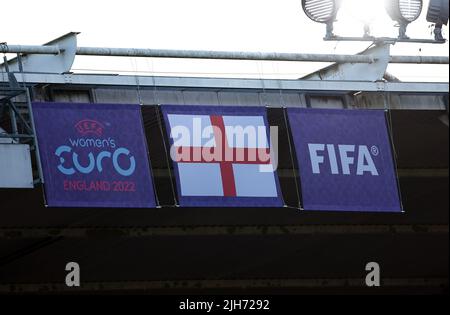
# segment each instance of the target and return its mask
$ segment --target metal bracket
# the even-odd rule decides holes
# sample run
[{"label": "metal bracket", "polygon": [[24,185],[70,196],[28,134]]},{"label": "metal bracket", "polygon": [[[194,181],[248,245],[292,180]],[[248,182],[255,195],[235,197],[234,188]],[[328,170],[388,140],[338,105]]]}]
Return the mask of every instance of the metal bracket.
[{"label": "metal bracket", "polygon": [[[43,47],[58,47],[60,53],[47,55],[41,54],[25,54],[21,55],[23,68],[23,72],[46,73],[57,73],[59,74],[69,72],[73,64],[77,49],[77,35],[80,33],[72,32],[62,36],[43,45]],[[14,58],[8,61],[9,70],[12,72],[21,72],[19,68],[19,58]],[[0,64],[0,71],[6,69],[6,64]]]},{"label": "metal bracket", "polygon": [[375,61],[370,64],[340,63],[336,63],[330,66],[324,68],[314,73],[308,75],[302,78],[306,80],[322,80],[345,81],[363,81],[376,82],[382,80],[385,74],[388,65],[390,61],[390,44],[380,44],[370,48],[360,53],[359,55],[369,55],[374,56]]}]

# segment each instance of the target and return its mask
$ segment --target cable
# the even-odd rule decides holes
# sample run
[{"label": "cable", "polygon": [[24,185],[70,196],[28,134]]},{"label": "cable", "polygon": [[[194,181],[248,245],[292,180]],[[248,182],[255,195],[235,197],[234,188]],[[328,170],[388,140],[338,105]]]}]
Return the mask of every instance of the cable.
[{"label": "cable", "polygon": [[[258,70],[260,73],[260,80],[262,84],[263,93],[262,94],[261,101],[262,105],[266,105],[265,106],[269,105],[267,101],[265,85],[263,75],[264,77],[264,66],[262,62],[263,61],[257,61],[257,66]],[[260,54],[262,54],[261,51]]]},{"label": "cable", "polygon": [[[150,70],[151,70],[152,77],[153,89],[153,97],[155,104],[159,105],[159,101],[157,92],[156,81],[154,69],[154,61],[152,57],[151,60],[151,66]],[[147,67],[148,66],[150,67],[149,62],[148,64],[148,59],[146,58]]]},{"label": "cable", "polygon": [[134,70],[134,75],[137,87],[137,89],[138,103],[142,106],[143,104],[140,89],[140,84],[139,77],[137,73],[137,63],[135,59],[136,58],[130,57],[130,61]]}]

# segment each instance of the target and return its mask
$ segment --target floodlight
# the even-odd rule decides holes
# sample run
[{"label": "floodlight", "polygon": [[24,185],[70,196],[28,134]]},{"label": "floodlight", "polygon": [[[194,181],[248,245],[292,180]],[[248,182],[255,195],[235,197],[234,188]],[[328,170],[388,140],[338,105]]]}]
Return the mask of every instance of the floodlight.
[{"label": "floodlight", "polygon": [[430,1],[426,18],[427,22],[435,23],[435,30],[434,28],[435,39],[438,41],[444,41],[442,34],[442,26],[447,25],[449,18],[449,0],[430,0]]},{"label": "floodlight", "polygon": [[304,11],[309,18],[315,22],[324,23],[327,25],[327,37],[333,37],[333,22],[335,21],[336,17],[340,4],[341,0],[302,0],[302,6]]},{"label": "floodlight", "polygon": [[385,0],[385,8],[391,19],[398,22],[400,27],[399,32],[399,38],[403,39],[407,39],[406,33],[406,29],[408,24],[414,21],[419,17],[422,10],[423,4],[423,0]]}]

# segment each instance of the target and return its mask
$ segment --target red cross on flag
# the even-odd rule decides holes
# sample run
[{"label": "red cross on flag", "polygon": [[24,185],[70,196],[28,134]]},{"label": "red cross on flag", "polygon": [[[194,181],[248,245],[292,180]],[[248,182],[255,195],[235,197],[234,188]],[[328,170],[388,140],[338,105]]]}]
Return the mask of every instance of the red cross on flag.
[{"label": "red cross on flag", "polygon": [[164,105],[162,109],[171,146],[170,153],[174,166],[176,177],[179,200],[181,206],[201,206],[270,207],[283,205],[276,170],[274,155],[270,148],[269,133],[265,109],[248,107],[191,106]]}]

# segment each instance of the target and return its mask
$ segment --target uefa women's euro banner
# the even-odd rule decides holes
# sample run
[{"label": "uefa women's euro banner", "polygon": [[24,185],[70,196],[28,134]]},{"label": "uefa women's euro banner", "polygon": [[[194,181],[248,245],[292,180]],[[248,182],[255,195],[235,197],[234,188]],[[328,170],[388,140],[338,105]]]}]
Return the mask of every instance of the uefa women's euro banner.
[{"label": "uefa women's euro banner", "polygon": [[177,106],[163,105],[162,109],[168,134],[171,144],[170,153],[174,166],[180,206],[230,207],[274,207],[283,205],[276,169],[275,155],[271,151],[269,132],[265,108],[205,106]]},{"label": "uefa women's euro banner", "polygon": [[142,124],[142,119],[139,105],[80,104],[74,103],[33,103],[33,111],[44,179],[44,186],[47,205],[55,207],[105,207],[150,208],[155,207],[155,198],[148,156],[148,151]]},{"label": "uefa women's euro banner", "polygon": [[299,166],[303,204],[305,210],[369,211],[399,212],[402,211],[391,144],[387,127],[384,110],[332,110],[288,108],[289,121]]}]

